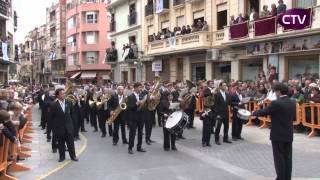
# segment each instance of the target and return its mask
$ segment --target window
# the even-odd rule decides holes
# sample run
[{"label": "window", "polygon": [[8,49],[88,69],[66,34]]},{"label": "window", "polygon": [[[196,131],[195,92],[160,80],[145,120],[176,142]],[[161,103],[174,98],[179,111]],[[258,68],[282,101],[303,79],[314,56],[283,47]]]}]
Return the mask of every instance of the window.
[{"label": "window", "polygon": [[74,27],[76,26],[76,16],[71,17],[73,18],[68,19],[67,24],[67,26],[68,30],[69,30]]},{"label": "window", "polygon": [[97,62],[98,53],[96,52],[86,52],[86,54],[85,59],[86,57],[85,62],[87,64],[96,64]]},{"label": "window", "polygon": [[199,19],[202,20],[203,23],[205,12],[204,14],[204,10],[199,10],[201,11],[197,11],[193,13],[193,16],[194,22],[198,22]]},{"label": "window", "polygon": [[181,27],[185,25],[185,17],[183,16],[179,16],[176,18],[177,26],[177,27]]},{"label": "window", "polygon": [[90,32],[86,32],[85,35],[85,40],[86,44],[96,44],[97,42],[97,34],[99,33],[92,31],[88,31]]},{"label": "window", "polygon": [[224,28],[224,26],[227,26],[228,19],[227,10],[227,3],[223,3],[225,4],[218,5],[217,8],[217,30],[220,30]]},{"label": "window", "polygon": [[93,23],[97,23],[98,21],[98,13],[96,12],[86,12],[85,17],[86,15],[86,23],[92,24]]},{"label": "window", "polygon": [[166,29],[170,27],[170,25],[169,21],[164,21],[162,22],[161,23],[161,29],[163,33]]},{"label": "window", "polygon": [[316,6],[317,5],[317,1],[315,0],[295,0],[295,7],[298,8],[308,8],[314,6]]},{"label": "window", "polygon": [[67,46],[72,46],[70,47],[76,46],[76,36],[74,35],[75,36],[71,36],[67,38]]},{"label": "window", "polygon": [[77,65],[78,63],[77,55],[75,54],[71,54],[69,55],[68,56],[68,65]]}]

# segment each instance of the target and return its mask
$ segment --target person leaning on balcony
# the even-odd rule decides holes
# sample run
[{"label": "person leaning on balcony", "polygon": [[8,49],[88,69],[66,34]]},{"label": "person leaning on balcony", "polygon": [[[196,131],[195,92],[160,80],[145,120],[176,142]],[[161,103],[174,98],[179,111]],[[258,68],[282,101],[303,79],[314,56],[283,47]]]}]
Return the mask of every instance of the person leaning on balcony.
[{"label": "person leaning on balcony", "polygon": [[241,23],[245,21],[245,19],[242,14],[243,13],[240,13],[236,20],[236,23]]},{"label": "person leaning on balcony", "polygon": [[230,18],[229,25],[231,26],[237,23],[236,22],[234,15],[233,14]]},{"label": "person leaning on balcony", "polygon": [[277,14],[277,9],[276,4],[272,3],[274,4],[271,4],[271,14],[272,16],[276,16]]},{"label": "person leaning on balcony", "polygon": [[209,29],[207,22],[208,21],[204,21],[202,29],[202,31],[208,31]]},{"label": "person leaning on balcony", "polygon": [[286,10],[286,6],[283,1],[284,0],[279,0],[278,3],[279,4],[277,8],[277,14],[280,14],[285,12]]},{"label": "person leaning on balcony", "polygon": [[268,6],[266,4],[265,6],[264,4],[263,9],[260,14],[260,18],[271,16],[271,12],[268,10]]},{"label": "person leaning on balcony", "polygon": [[183,25],[181,31],[181,35],[187,34],[187,30],[185,25]]},{"label": "person leaning on balcony", "polygon": [[190,25],[187,25],[186,31],[186,35],[187,34],[191,33],[191,29]]},{"label": "person leaning on balcony", "polygon": [[250,21],[253,21],[257,19],[258,17],[258,15],[254,8],[252,8],[251,11],[249,18]]}]

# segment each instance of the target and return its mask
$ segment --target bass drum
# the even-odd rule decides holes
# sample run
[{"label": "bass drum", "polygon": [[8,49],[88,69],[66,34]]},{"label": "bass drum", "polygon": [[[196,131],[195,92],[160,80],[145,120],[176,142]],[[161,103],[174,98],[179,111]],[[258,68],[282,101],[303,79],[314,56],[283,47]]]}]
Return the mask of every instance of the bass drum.
[{"label": "bass drum", "polygon": [[177,134],[181,132],[185,128],[188,123],[188,115],[185,113],[181,111],[177,111],[173,113],[168,117],[168,118],[165,125],[165,128],[167,128],[169,132],[173,134]]}]

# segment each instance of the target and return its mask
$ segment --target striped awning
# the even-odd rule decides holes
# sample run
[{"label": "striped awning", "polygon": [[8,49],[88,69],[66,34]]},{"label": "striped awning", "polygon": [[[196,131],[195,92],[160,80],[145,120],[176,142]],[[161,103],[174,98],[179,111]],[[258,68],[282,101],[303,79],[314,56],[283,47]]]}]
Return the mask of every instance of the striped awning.
[{"label": "striped awning", "polygon": [[96,78],[96,72],[82,72],[81,77],[81,79],[91,79]]},{"label": "striped awning", "polygon": [[75,79],[77,77],[82,73],[80,72],[79,72],[75,73],[75,74],[71,76],[71,79]]}]

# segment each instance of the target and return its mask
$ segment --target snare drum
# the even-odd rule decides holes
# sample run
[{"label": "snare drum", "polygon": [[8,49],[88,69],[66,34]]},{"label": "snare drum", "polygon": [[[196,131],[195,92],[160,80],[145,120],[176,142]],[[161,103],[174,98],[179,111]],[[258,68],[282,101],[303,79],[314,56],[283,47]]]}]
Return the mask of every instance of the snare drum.
[{"label": "snare drum", "polygon": [[173,134],[177,134],[181,132],[186,126],[188,122],[188,115],[185,113],[181,111],[177,111],[173,113],[168,117],[168,118],[165,124],[165,128],[167,128],[169,132]]},{"label": "snare drum", "polygon": [[251,115],[251,112],[245,109],[239,109],[237,115],[237,117],[243,120],[248,120]]}]

